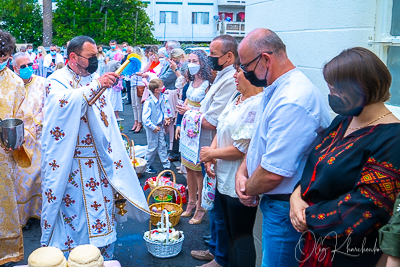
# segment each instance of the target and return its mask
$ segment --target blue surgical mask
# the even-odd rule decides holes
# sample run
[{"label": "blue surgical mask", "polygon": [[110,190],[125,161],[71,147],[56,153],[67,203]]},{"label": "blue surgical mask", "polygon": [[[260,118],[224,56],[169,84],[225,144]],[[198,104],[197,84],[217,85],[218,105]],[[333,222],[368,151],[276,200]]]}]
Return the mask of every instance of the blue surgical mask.
[{"label": "blue surgical mask", "polygon": [[116,45],[111,45],[111,49],[114,49],[112,50],[116,49]]},{"label": "blue surgical mask", "polygon": [[56,51],[51,51],[51,55],[54,56],[56,55]]},{"label": "blue surgical mask", "polygon": [[23,79],[28,79],[32,76],[33,72],[33,68],[32,66],[28,66],[19,70],[20,74],[18,75]]},{"label": "blue surgical mask", "polygon": [[6,68],[8,61],[8,59],[2,63],[0,63],[0,71],[1,71]]},{"label": "blue surgical mask", "polygon": [[38,52],[41,53],[42,51],[42,49],[38,49]]},{"label": "blue surgical mask", "polygon": [[124,52],[128,50],[127,49],[126,47],[123,47],[123,50]]},{"label": "blue surgical mask", "polygon": [[28,49],[28,52],[31,53],[33,52],[33,49]]}]

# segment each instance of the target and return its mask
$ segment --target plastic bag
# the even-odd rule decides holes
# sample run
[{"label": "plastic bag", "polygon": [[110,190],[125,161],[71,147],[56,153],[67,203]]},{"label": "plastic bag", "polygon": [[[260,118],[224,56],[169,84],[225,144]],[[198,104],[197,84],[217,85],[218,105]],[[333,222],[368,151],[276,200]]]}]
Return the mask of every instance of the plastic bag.
[{"label": "plastic bag", "polygon": [[204,209],[209,210],[213,209],[215,197],[216,183],[216,179],[210,177],[206,174],[203,180],[203,187],[201,201],[201,205]]}]

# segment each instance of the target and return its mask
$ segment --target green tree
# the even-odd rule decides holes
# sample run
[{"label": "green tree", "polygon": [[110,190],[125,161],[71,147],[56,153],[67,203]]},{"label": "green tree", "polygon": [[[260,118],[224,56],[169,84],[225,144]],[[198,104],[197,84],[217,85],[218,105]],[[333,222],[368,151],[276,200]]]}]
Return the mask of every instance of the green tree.
[{"label": "green tree", "polygon": [[108,44],[111,39],[115,39],[120,43],[125,41],[131,44],[143,44],[156,42],[151,32],[153,24],[145,12],[146,4],[138,0],[59,0],[54,15],[53,25],[54,29],[54,42],[59,45],[63,44],[74,37],[80,35],[86,35],[91,37],[98,43]]},{"label": "green tree", "polygon": [[0,29],[7,31],[16,38],[17,43],[33,43],[34,47],[42,44],[42,34],[43,30],[41,8],[36,0],[0,0]]}]

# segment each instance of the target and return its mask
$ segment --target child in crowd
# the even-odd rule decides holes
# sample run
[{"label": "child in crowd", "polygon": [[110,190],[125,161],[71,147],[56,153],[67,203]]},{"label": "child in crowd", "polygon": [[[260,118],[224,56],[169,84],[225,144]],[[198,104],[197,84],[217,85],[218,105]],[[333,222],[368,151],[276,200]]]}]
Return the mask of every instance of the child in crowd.
[{"label": "child in crowd", "polygon": [[158,150],[158,154],[165,170],[170,168],[170,162],[168,159],[167,151],[163,127],[163,122],[165,119],[165,125],[169,125],[171,116],[171,114],[168,103],[166,102],[162,93],[165,90],[161,79],[152,79],[149,83],[148,87],[149,91],[149,96],[143,104],[142,119],[146,133],[148,146],[145,159],[147,160],[147,173],[156,173],[155,169],[151,166],[154,161],[157,149]]}]

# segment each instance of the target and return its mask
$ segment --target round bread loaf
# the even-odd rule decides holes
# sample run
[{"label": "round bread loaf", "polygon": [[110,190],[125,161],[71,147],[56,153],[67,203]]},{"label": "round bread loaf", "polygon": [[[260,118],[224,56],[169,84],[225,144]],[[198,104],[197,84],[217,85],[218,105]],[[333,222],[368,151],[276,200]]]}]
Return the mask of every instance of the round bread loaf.
[{"label": "round bread loaf", "polygon": [[88,245],[82,245],[78,246],[71,251],[69,255],[68,262],[68,266],[71,267],[103,267],[104,261],[103,257],[100,252],[100,251],[96,246],[87,244]]},{"label": "round bread loaf", "polygon": [[67,267],[67,263],[65,258],[61,250],[57,248],[53,247],[42,247],[33,251],[28,258],[28,267]]}]

